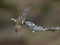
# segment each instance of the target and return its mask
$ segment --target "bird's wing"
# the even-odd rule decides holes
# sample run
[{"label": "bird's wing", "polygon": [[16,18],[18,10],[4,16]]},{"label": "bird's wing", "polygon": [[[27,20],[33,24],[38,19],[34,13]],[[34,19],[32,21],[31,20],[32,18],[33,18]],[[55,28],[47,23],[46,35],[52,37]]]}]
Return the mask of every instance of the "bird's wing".
[{"label": "bird's wing", "polygon": [[20,16],[22,17],[26,17],[26,16],[31,8],[32,7],[28,7],[22,12],[21,12]]},{"label": "bird's wing", "polygon": [[22,25],[25,21],[26,19],[26,16],[31,8],[32,7],[28,7],[22,12],[21,12],[20,16],[22,19]]}]

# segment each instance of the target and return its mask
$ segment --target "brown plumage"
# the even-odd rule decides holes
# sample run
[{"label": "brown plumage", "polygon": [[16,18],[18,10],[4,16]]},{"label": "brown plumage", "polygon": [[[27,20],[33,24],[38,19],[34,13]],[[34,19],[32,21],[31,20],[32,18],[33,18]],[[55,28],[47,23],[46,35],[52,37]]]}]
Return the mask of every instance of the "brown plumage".
[{"label": "brown plumage", "polygon": [[26,14],[27,16],[29,9],[32,7],[29,7],[25,9],[19,16],[16,20],[16,25],[15,30],[16,34],[18,30],[21,30],[21,28],[24,23],[26,19]]}]

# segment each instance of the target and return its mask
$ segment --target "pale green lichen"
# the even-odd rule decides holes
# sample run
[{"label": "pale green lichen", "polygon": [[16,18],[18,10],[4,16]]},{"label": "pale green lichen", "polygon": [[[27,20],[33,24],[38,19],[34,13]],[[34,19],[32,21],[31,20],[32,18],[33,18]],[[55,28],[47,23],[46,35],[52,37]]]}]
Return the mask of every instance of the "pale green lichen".
[{"label": "pale green lichen", "polygon": [[53,31],[60,30],[60,27],[55,27],[45,28],[41,26],[37,26],[37,25],[29,21],[25,21],[25,25],[29,26],[27,27],[31,29],[34,34],[37,30],[39,32],[44,31],[42,32],[46,31],[50,31],[51,29],[51,31],[55,30]]}]

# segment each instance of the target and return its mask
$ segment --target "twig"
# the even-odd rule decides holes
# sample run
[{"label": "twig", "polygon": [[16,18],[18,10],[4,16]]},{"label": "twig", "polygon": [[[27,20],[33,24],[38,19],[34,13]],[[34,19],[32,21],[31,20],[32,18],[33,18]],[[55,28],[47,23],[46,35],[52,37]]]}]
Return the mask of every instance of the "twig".
[{"label": "twig", "polygon": [[41,26],[37,26],[37,25],[29,21],[25,21],[25,25],[27,25],[32,31],[34,34],[37,30],[39,32],[44,31],[42,32],[47,31],[52,31],[52,32],[60,30],[60,27],[55,27],[45,28]]}]

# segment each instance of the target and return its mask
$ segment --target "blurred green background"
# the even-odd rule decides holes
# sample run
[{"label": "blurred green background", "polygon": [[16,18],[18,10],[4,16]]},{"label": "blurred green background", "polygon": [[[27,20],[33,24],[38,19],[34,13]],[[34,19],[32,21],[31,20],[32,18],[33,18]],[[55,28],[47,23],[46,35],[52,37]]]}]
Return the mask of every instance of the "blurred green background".
[{"label": "blurred green background", "polygon": [[[9,19],[13,18],[11,17],[16,18],[17,18],[23,10],[29,6],[33,7],[32,8],[29,12],[29,14],[27,16],[27,20],[28,20],[36,24],[36,25],[40,25],[44,27],[45,27],[60,26],[60,0],[0,0],[0,42],[2,40],[6,40],[4,41],[12,39],[11,40],[13,39],[14,40],[16,39],[16,42],[15,41],[11,41],[15,44],[16,43],[18,43],[16,45],[19,43],[21,43],[23,42],[20,42],[19,38],[20,40],[20,36],[24,35],[23,36],[23,38],[21,37],[21,40],[23,40],[26,42],[26,39],[25,41],[24,38],[27,37],[29,38],[27,40],[31,40],[32,41],[31,44],[34,45],[38,45],[36,44],[43,45],[51,45],[51,44],[55,45],[59,45],[60,43],[60,32],[58,32],[58,31],[53,33],[51,32],[45,32],[41,33],[37,32],[36,34],[32,34],[30,30],[25,27],[24,26],[22,32],[20,32],[17,34],[15,33],[13,29],[14,29],[15,25],[15,23]],[[24,45],[24,44],[25,43],[21,44]]]}]

